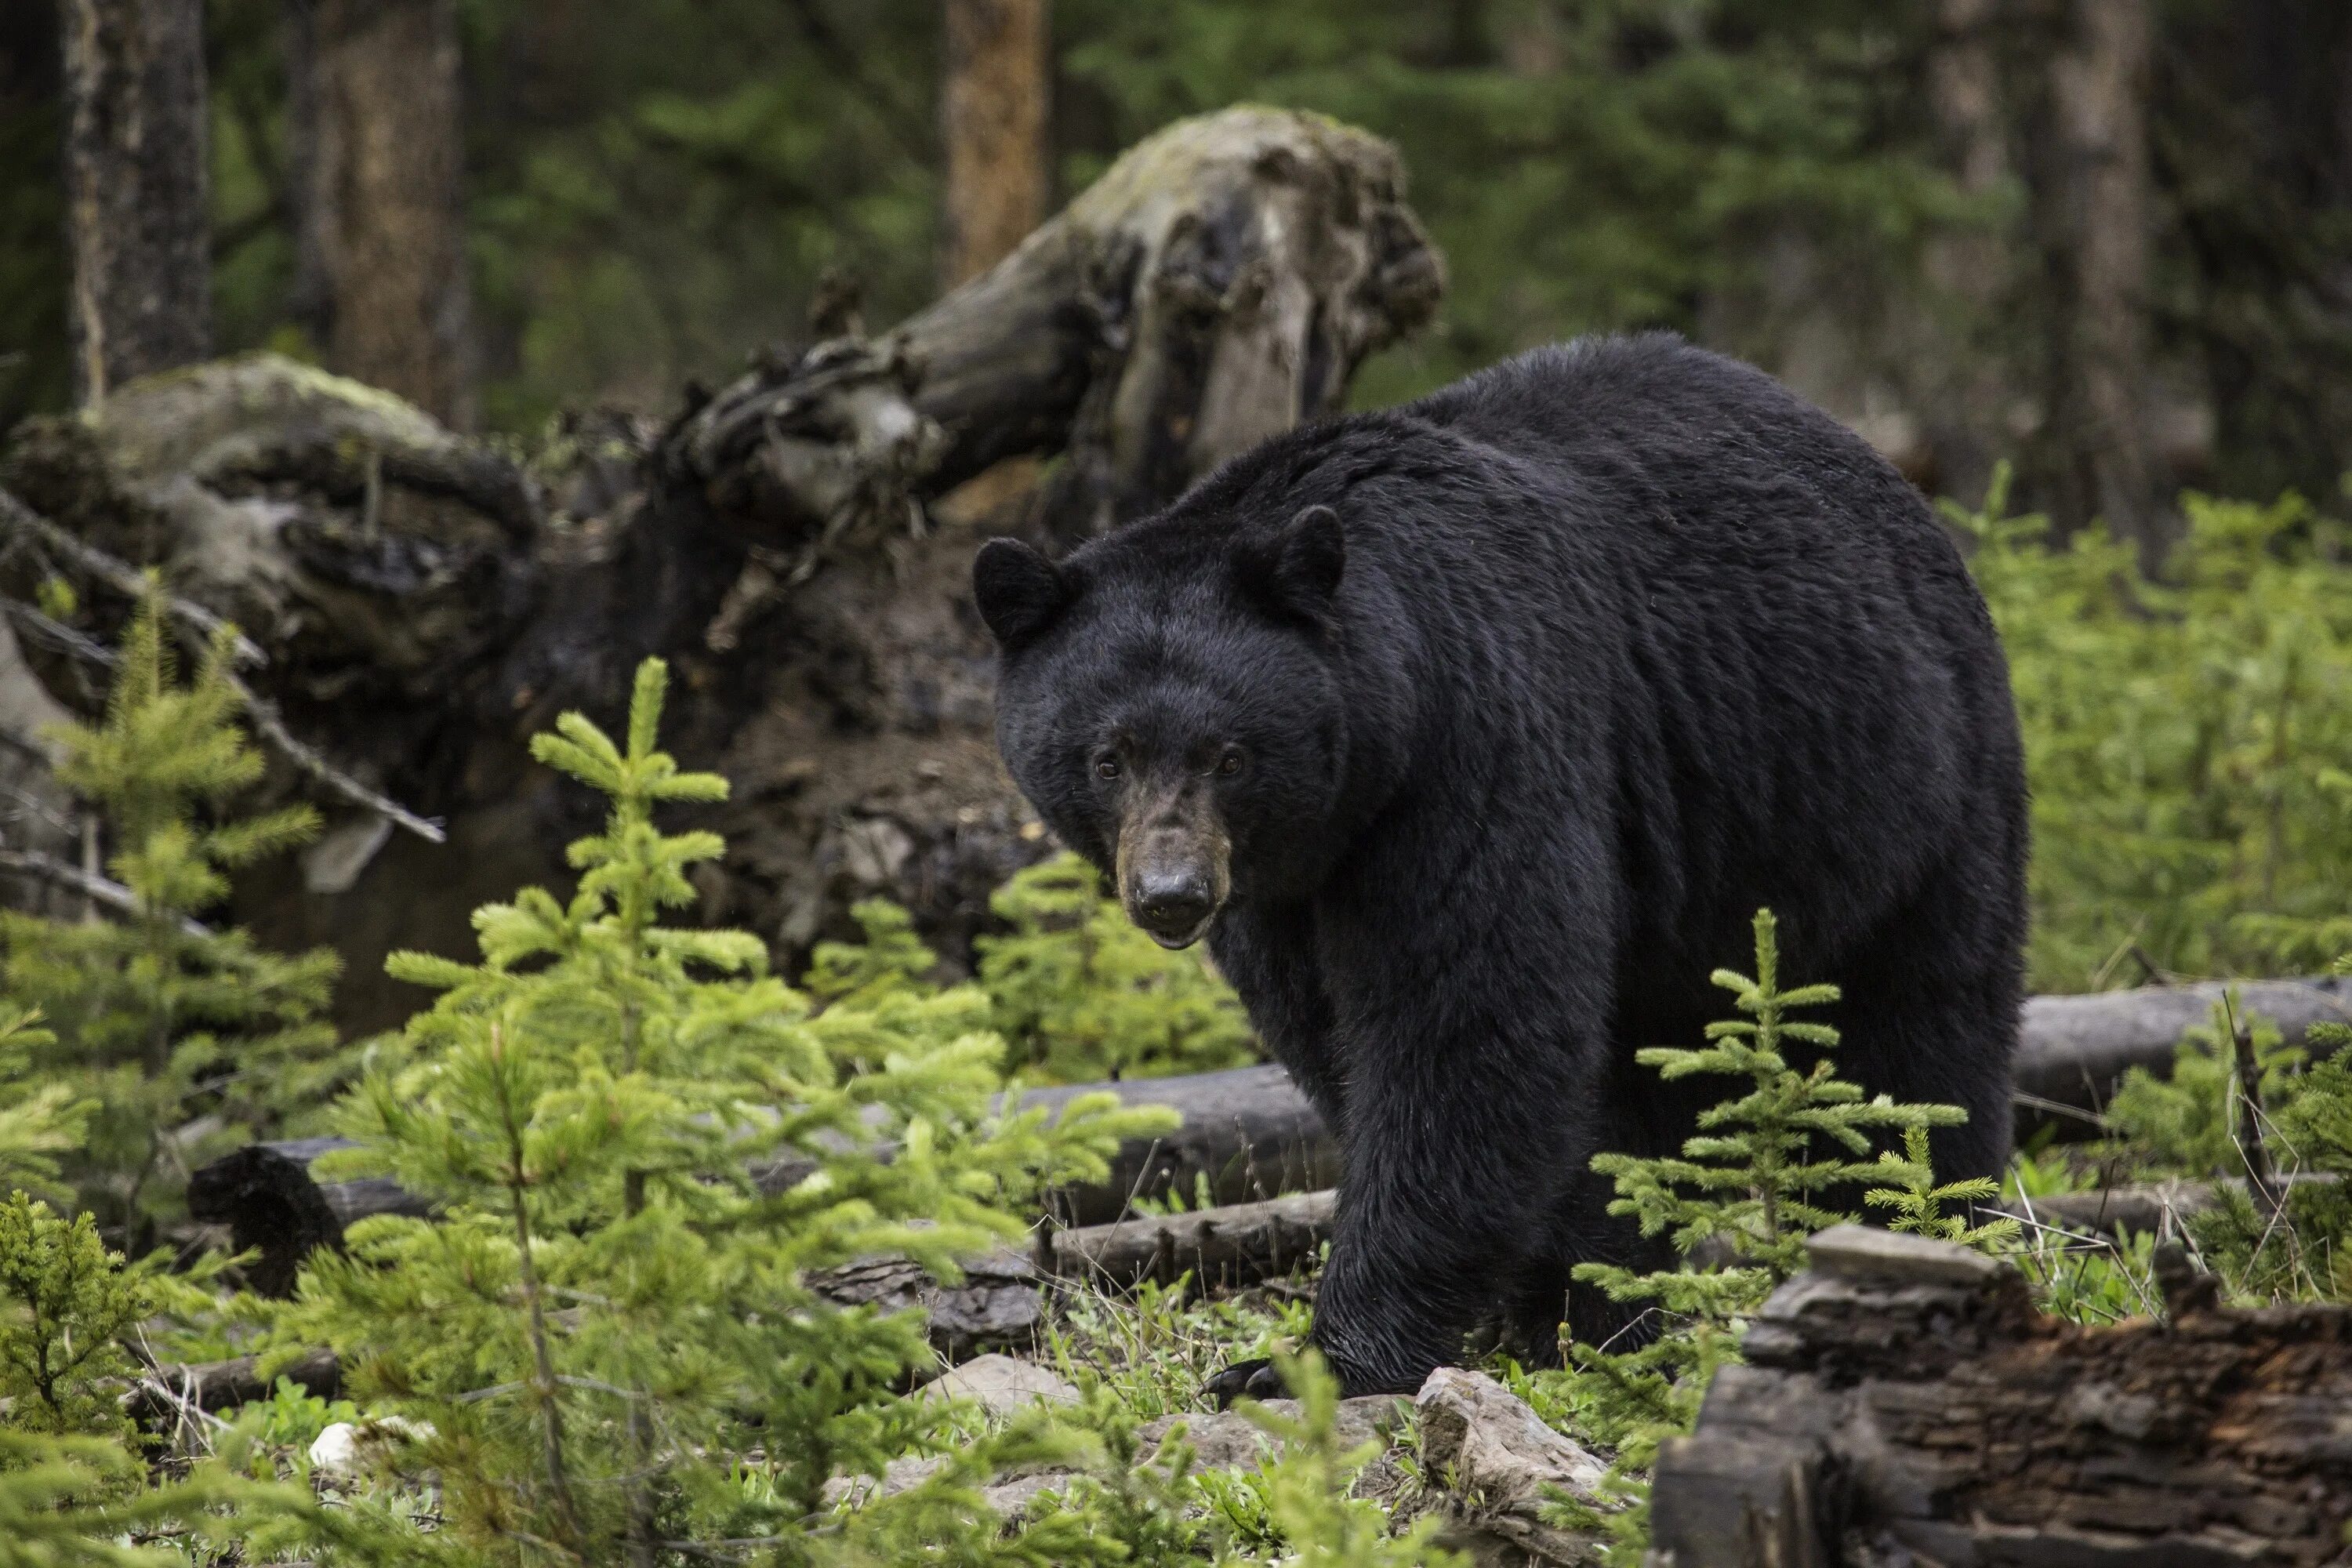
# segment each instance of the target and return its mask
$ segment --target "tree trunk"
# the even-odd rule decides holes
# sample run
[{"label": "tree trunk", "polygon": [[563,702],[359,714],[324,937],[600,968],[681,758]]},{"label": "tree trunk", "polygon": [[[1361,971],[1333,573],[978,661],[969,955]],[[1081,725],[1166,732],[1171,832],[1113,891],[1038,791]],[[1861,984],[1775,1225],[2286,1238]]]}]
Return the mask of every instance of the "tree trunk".
[{"label": "tree trunk", "polygon": [[[308,187],[297,200],[297,265],[317,269],[297,281],[325,296],[308,304],[325,320],[325,353],[331,369],[405,397],[452,427],[469,426],[473,413],[467,284],[461,199],[463,145],[458,42],[455,0],[294,0],[308,10],[289,22],[289,116],[296,127],[296,167],[308,173]],[[303,148],[299,135],[303,115],[311,116],[316,141]]]},{"label": "tree trunk", "polygon": [[2145,565],[2158,562],[2172,533],[2152,432],[2148,311],[2153,226],[2147,115],[2153,33],[2148,0],[2071,0],[2065,27],[2048,66],[2046,119],[2034,204],[2052,289],[2045,420],[2053,467],[2053,510],[2070,526],[2102,518],[2117,535],[2137,542]]},{"label": "tree trunk", "polygon": [[[1923,412],[1930,490],[1976,503],[1986,491],[1995,459],[2011,441],[2004,422],[2011,398],[1995,328],[2016,282],[2007,264],[2016,237],[1983,217],[1971,226],[1948,229],[1930,240],[1921,259],[1933,309],[1924,313],[1927,337],[1912,358],[1915,394]],[[2011,175],[2000,61],[1992,33],[2000,0],[1940,0],[1927,65],[1927,100],[1940,161],[1965,196],[1987,202]]]},{"label": "tree trunk", "polygon": [[1048,190],[1047,132],[1051,54],[1050,0],[946,0],[941,131],[945,156],[943,283],[950,289],[981,274],[1013,251],[1045,217]]},{"label": "tree trunk", "polygon": [[2178,1251],[2158,1255],[2168,1318],[2082,1330],[2037,1315],[2016,1269],[1963,1247],[1843,1226],[1811,1239],[1812,1270],[1788,1283],[1765,1307],[1742,1346],[1748,1364],[1721,1368],[1707,1391],[1696,1433],[1661,1448],[1651,1499],[1654,1558],[1682,1568],[1828,1568],[1828,1564],[1973,1563],[2104,1565],[2340,1563],[2352,1490],[2352,1311],[2338,1306],[2230,1311],[2214,1306],[2212,1277],[2192,1273]]},{"label": "tree trunk", "polygon": [[96,404],[124,381],[202,359],[210,352],[207,103],[202,0],[64,0],[61,17],[69,117],[67,142],[68,225],[73,268],[69,332],[77,402]]}]

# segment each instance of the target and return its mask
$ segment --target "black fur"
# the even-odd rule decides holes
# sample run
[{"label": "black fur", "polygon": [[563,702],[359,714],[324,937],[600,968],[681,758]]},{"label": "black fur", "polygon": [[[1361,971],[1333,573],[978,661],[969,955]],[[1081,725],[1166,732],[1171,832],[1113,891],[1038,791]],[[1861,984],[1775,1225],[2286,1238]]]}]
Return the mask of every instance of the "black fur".
[{"label": "black fur", "polygon": [[[1643,1044],[1695,1045],[1729,1001],[1706,977],[1750,958],[1749,917],[1766,904],[1780,914],[1785,978],[1841,983],[1842,1070],[1874,1091],[1967,1107],[1971,1121],[1935,1138],[1940,1176],[1996,1173],[2009,1144],[2009,1065],[2020,1003],[2027,810],[2005,660],[1962,560],[1919,496],[1861,440],[1755,370],[1654,334],[1533,352],[1404,407],[1302,427],[1227,464],[1165,511],[1082,546],[1052,576],[1002,560],[977,583],[990,621],[1012,624],[1000,689],[1000,745],[1017,782],[1064,841],[1108,867],[1118,828],[1088,760],[1116,730],[1150,753],[1239,746],[1248,766],[1216,787],[1231,849],[1232,893],[1208,940],[1262,1034],[1344,1140],[1347,1174],[1315,1335],[1350,1393],[1412,1390],[1496,1307],[1538,1344],[1559,1321],[1573,1261],[1636,1251],[1587,1163],[1596,1150],[1668,1151],[1724,1084],[1666,1087],[1632,1056]],[[1610,1321],[1580,1296],[1569,1315],[1581,1333]]]}]

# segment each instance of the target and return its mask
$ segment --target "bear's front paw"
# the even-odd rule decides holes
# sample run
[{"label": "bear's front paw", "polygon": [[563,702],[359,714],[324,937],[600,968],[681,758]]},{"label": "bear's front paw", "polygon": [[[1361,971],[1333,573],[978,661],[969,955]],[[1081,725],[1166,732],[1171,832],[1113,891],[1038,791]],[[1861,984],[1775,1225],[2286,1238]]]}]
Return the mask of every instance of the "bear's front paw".
[{"label": "bear's front paw", "polygon": [[1233,1363],[1205,1381],[1202,1390],[1214,1398],[1219,1410],[1227,1409],[1238,1398],[1245,1397],[1261,1400],[1289,1397],[1289,1391],[1271,1359],[1260,1358]]}]

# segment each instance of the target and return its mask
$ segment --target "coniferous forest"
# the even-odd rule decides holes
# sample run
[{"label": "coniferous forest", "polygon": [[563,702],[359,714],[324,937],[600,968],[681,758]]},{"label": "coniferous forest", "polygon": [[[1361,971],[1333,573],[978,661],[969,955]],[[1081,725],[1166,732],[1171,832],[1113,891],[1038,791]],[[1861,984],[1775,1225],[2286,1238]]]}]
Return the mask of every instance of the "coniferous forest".
[{"label": "coniferous forest", "polygon": [[[0,9],[0,1565],[1622,1564],[1626,1566],[2352,1563],[2352,11],[2324,0],[27,0]],[[1961,1105],[1876,1091],[1840,972],[1770,887],[1697,974],[1712,1022],[1617,1044],[1636,1097],[1703,1109],[1668,1146],[1604,1142],[1579,1172],[1626,1241],[1578,1251],[1538,1334],[1497,1295],[1417,1391],[1370,1394],[1315,1326],[1372,1194],[1348,1083],[1290,1073],[1251,974],[1139,926],[1131,858],[1059,840],[999,756],[1000,613],[973,584],[985,540],[1067,557],[1286,432],[1402,405],[1541,344],[1658,329],[1758,366],[1858,436],[1926,499],[2005,652],[2031,806],[2010,1158],[1997,1176],[1937,1168]],[[1536,908],[1496,910],[1479,938],[1563,973],[1586,962]],[[1777,721],[1735,694],[1683,770],[1730,769]],[[1454,1228],[1485,1239],[1528,1194],[1493,1189]]]}]

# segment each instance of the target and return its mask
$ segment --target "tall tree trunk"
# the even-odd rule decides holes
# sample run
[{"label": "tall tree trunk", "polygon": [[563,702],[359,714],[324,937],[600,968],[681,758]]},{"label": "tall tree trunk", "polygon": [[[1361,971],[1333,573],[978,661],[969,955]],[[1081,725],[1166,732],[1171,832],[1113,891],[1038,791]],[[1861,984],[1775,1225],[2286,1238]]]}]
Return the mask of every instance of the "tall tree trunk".
[{"label": "tall tree trunk", "polygon": [[[295,119],[311,115],[316,137],[305,154],[310,187],[298,203],[298,258],[309,258],[323,286],[326,352],[332,369],[404,396],[453,426],[467,427],[473,416],[467,289],[461,205],[462,132],[458,46],[454,0],[295,0],[310,9],[289,26]],[[310,80],[300,79],[306,44]]]},{"label": "tall tree trunk", "polygon": [[986,270],[1012,251],[1045,217],[1047,194],[1046,145],[1050,45],[1049,0],[947,0],[945,63],[940,126],[946,153],[944,285],[951,288]]},{"label": "tall tree trunk", "polygon": [[2147,110],[2153,39],[2149,0],[2072,0],[2064,36],[2049,66],[2047,166],[2035,194],[2054,287],[2047,428],[2055,444],[2054,509],[2070,523],[2102,516],[2116,532],[2138,542],[2144,562],[2155,562],[2170,530],[2160,490],[2148,404],[2149,359],[2147,310],[2153,239]]},{"label": "tall tree trunk", "polygon": [[68,117],[66,164],[73,277],[69,329],[77,401],[94,404],[123,380],[205,358],[209,352],[209,242],[206,95],[202,0],[63,0],[61,14]]},{"label": "tall tree trunk", "polygon": [[[1931,481],[1936,489],[1973,502],[1985,493],[1993,464],[2008,439],[2002,422],[2010,398],[1994,328],[2002,318],[2001,302],[2016,284],[2009,260],[2015,234],[1982,222],[1940,233],[1926,248],[1924,268],[1933,297],[1927,340],[1915,357],[1915,394],[1922,408]],[[1938,0],[1936,39],[1927,58],[1927,100],[1940,161],[1963,194],[1987,201],[2011,175],[1999,58],[1993,37],[2000,0]]]}]

